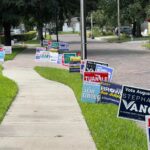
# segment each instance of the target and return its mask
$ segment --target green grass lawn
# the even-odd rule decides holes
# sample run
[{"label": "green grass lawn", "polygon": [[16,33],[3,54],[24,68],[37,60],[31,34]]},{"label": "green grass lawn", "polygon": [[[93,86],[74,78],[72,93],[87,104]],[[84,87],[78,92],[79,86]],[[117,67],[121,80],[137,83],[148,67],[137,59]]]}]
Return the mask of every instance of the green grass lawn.
[{"label": "green grass lawn", "polygon": [[2,66],[0,66],[0,122],[1,122],[5,115],[8,109],[15,97],[17,93],[18,89],[18,88],[15,82],[7,78],[2,75]]},{"label": "green grass lawn", "polygon": [[131,37],[125,36],[121,36],[119,40],[117,36],[113,36],[115,37],[108,39],[108,42],[113,43],[119,43],[131,41],[137,41],[150,40],[150,39],[149,35],[148,37],[134,37],[132,40]]},{"label": "green grass lawn", "polygon": [[19,46],[17,47],[18,46],[12,48],[12,54],[9,54],[5,55],[5,61],[9,60],[13,60],[18,53],[22,52],[25,48],[26,47],[21,47]]},{"label": "green grass lawn", "polygon": [[146,48],[150,49],[150,43],[148,43],[144,45]]},{"label": "green grass lawn", "polygon": [[24,44],[40,44],[40,41],[38,40],[28,40],[30,41],[25,41]]},{"label": "green grass lawn", "polygon": [[74,32],[70,31],[72,32],[67,32],[59,31],[58,35],[59,34],[79,34],[79,32]]},{"label": "green grass lawn", "polygon": [[81,102],[82,82],[81,77],[79,73],[70,73],[66,70],[44,67],[36,67],[35,70],[42,76],[47,79],[57,81],[69,86],[74,92],[86,121],[94,140],[96,144],[98,150],[147,150],[147,143],[146,136],[143,130],[137,126],[135,122],[123,119],[116,118],[117,114],[118,108],[116,105],[106,104],[95,104],[83,103]]}]

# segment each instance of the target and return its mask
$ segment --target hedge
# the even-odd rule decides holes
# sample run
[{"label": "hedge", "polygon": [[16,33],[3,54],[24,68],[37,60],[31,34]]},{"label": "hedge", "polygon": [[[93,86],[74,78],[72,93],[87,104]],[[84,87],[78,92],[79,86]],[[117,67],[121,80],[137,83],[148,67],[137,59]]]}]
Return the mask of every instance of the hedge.
[{"label": "hedge", "polygon": [[[11,37],[12,40],[15,39],[18,41],[26,41],[31,40],[36,37],[36,31],[31,31],[26,33],[13,35]],[[4,43],[5,36],[4,38],[3,34],[1,37],[0,35],[0,43]]]},{"label": "hedge", "polygon": [[16,39],[18,41],[26,41],[31,40],[36,37],[36,31],[31,31],[29,32],[21,34],[13,35],[12,34],[12,39]]}]

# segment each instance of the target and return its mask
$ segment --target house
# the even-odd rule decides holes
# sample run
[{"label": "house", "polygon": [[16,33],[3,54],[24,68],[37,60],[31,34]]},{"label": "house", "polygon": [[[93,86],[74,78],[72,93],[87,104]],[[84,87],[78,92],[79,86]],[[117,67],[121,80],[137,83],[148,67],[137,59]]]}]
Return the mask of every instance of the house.
[{"label": "house", "polygon": [[65,22],[63,26],[63,30],[62,28],[63,32],[80,32],[80,21],[79,17],[73,17],[72,19],[71,17],[70,23]]},{"label": "house", "polygon": [[143,21],[145,22],[141,24],[141,32],[142,36],[149,36],[150,34],[150,18],[148,19],[145,21]]}]

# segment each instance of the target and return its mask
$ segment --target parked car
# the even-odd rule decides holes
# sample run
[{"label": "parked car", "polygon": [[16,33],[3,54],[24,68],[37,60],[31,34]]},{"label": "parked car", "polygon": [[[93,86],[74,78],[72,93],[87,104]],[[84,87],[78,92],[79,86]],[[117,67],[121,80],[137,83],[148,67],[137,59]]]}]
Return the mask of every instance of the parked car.
[{"label": "parked car", "polygon": [[[120,33],[130,35],[132,34],[132,27],[128,26],[121,26],[120,29]],[[118,35],[118,27],[116,27],[115,30],[115,34]]]},{"label": "parked car", "polygon": [[132,34],[132,27],[128,26],[121,26],[120,29],[120,33],[124,33],[130,35]]}]

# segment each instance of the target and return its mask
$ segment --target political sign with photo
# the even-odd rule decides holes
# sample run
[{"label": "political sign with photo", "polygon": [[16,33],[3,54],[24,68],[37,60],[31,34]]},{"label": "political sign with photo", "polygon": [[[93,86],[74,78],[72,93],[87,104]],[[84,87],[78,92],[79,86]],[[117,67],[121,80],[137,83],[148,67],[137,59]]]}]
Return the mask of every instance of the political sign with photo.
[{"label": "political sign with photo", "polygon": [[57,63],[58,62],[58,58],[59,54],[56,52],[49,52],[50,54],[50,60],[49,61],[53,63]]},{"label": "political sign with photo", "polygon": [[97,99],[99,99],[100,84],[94,83],[95,84],[87,82],[83,82],[82,93],[82,98],[81,98],[83,102],[96,103]]},{"label": "political sign with photo", "polygon": [[0,62],[4,62],[5,57],[5,53],[4,48],[0,48]]},{"label": "political sign with photo", "polygon": [[37,47],[36,49],[36,53],[38,53],[42,51],[46,51],[46,48],[44,47]]},{"label": "political sign with photo", "polygon": [[119,105],[122,92],[122,85],[117,84],[108,82],[101,82],[100,85],[101,89],[100,87],[100,98],[98,102],[96,103],[110,103],[114,104]]},{"label": "political sign with photo", "polygon": [[110,82],[112,79],[113,73],[113,69],[107,66],[102,65],[98,64],[97,63],[95,70],[97,72],[108,72],[108,81]]},{"label": "political sign with photo", "polygon": [[69,51],[69,44],[65,42],[59,42],[59,51]]},{"label": "political sign with photo", "polygon": [[4,47],[5,54],[12,54],[12,47],[10,46],[4,46],[3,49]]},{"label": "political sign with photo", "polygon": [[143,121],[145,121],[145,117],[146,115],[150,115],[150,90],[147,90],[133,87],[125,86],[123,88],[123,92],[122,94],[120,103],[118,113],[118,117],[126,118],[134,120]]},{"label": "political sign with photo", "polygon": [[150,115],[149,115],[147,116],[146,117],[146,130],[147,138],[148,150],[150,150]]},{"label": "political sign with photo", "polygon": [[108,81],[108,73],[100,72],[84,72],[84,81],[92,83],[100,83],[102,81]]},{"label": "political sign with photo", "polygon": [[85,65],[85,71],[91,72],[95,72],[96,70],[96,68],[98,64],[101,65],[108,66],[108,64],[101,62],[96,61],[86,60]]},{"label": "political sign with photo", "polygon": [[76,53],[65,53],[63,54],[64,64],[62,65],[69,65],[70,61],[70,57],[75,56],[76,56]]},{"label": "political sign with photo", "polygon": [[48,51],[42,51],[37,53],[36,54],[35,59],[36,61],[45,62],[49,62],[50,60],[50,52]]}]

